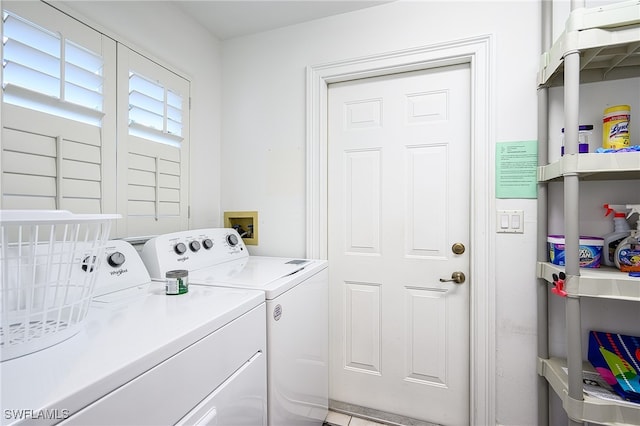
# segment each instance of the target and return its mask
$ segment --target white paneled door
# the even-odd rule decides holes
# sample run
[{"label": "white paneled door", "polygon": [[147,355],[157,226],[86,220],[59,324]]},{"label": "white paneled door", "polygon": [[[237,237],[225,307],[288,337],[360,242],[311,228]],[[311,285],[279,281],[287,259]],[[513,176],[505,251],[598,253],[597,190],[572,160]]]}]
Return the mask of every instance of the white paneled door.
[{"label": "white paneled door", "polygon": [[[469,294],[473,279],[469,274],[470,246],[470,68],[465,64],[332,84],[328,92],[328,253],[330,265],[331,355],[330,399],[445,425],[469,424]],[[463,283],[448,282],[456,271],[466,275]]]}]

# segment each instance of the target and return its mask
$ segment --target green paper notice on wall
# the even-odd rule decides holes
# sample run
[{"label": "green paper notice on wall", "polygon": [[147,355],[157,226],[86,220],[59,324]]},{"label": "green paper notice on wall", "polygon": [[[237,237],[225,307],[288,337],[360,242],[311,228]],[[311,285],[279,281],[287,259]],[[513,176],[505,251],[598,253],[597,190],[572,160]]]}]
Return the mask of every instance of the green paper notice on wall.
[{"label": "green paper notice on wall", "polygon": [[537,198],[537,141],[518,141],[516,142],[498,142],[496,145],[496,198]]}]

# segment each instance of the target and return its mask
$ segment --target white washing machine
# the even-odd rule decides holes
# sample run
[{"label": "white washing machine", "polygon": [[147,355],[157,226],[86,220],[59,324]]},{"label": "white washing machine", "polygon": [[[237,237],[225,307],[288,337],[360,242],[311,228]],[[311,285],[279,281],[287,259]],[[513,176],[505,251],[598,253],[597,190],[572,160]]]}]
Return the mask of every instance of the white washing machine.
[{"label": "white washing machine", "polygon": [[189,282],[192,287],[215,286],[260,290],[264,292],[266,299],[268,385],[268,417],[270,426],[289,426],[320,425],[324,422],[328,408],[328,270],[326,261],[318,260],[255,256],[250,256],[241,238],[234,229],[213,228],[188,231],[162,235],[148,241],[140,252],[152,278],[162,280],[168,270],[182,269],[189,271]]},{"label": "white washing machine", "polygon": [[1,424],[76,425],[240,425],[251,426],[267,424],[265,310],[264,293],[260,291],[209,287],[192,287],[185,295],[165,295],[164,283],[152,282],[135,248],[124,241],[109,241],[106,251],[107,261],[97,270],[83,273],[97,273],[97,294],[79,333],[65,341],[43,350],[0,363],[0,404],[2,411]]}]

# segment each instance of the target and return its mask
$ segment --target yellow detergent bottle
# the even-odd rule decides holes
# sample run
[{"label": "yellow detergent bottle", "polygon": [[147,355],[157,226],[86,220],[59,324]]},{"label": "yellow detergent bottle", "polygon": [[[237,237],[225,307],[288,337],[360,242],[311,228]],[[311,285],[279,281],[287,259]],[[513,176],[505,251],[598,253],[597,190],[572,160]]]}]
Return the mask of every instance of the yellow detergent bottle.
[{"label": "yellow detergent bottle", "polygon": [[[619,269],[624,272],[640,272],[640,218],[636,224],[636,230],[631,230],[629,236],[620,242],[615,252],[614,259],[616,266]],[[626,208],[630,211],[627,215],[627,219],[631,217],[634,213],[638,213],[640,216],[640,204],[636,205],[627,203]]]}]

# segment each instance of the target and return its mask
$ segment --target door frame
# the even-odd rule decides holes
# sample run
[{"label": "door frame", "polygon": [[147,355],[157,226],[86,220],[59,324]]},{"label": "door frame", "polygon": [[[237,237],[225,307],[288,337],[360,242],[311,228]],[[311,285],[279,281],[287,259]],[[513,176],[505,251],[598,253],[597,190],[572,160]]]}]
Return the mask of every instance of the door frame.
[{"label": "door frame", "polygon": [[494,259],[495,243],[492,237],[495,226],[492,213],[494,206],[494,177],[493,141],[494,127],[493,94],[493,40],[490,34],[442,43],[306,67],[306,257],[327,259],[328,231],[327,205],[328,125],[327,101],[329,84],[364,78],[466,63],[470,64],[471,78],[471,172],[470,209],[473,213],[470,224],[470,327],[470,424],[496,425],[495,376],[495,341],[496,293]]}]

